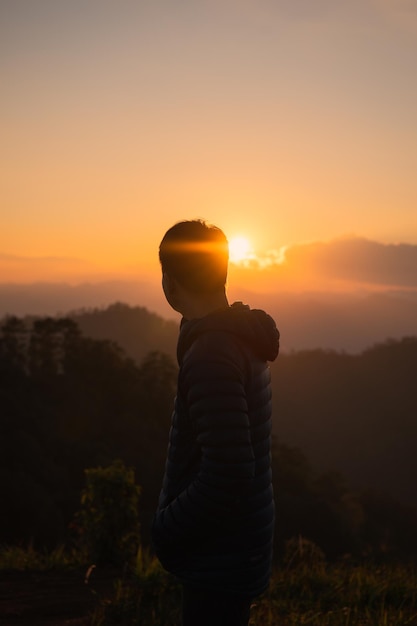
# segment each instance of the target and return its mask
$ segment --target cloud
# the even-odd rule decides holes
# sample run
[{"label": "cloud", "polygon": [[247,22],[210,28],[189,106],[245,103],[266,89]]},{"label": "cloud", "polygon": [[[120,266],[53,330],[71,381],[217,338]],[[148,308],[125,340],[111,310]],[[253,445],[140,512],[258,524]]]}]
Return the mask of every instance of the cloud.
[{"label": "cloud", "polygon": [[[270,291],[274,289],[304,291],[336,290],[347,291],[360,288],[367,289],[408,289],[417,290],[417,245],[401,243],[397,244],[386,244],[353,236],[322,242],[314,242],[294,245],[278,250],[270,250],[263,254],[255,253],[243,263],[231,265],[230,271],[231,285],[236,278],[238,283],[250,282],[256,289]],[[29,257],[0,254],[0,283],[71,280],[71,282],[88,279],[94,282],[103,278],[102,274],[97,267],[83,259],[66,257]],[[115,270],[111,275],[119,275]]]},{"label": "cloud", "polygon": [[294,246],[286,251],[286,262],[291,266],[302,265],[324,278],[377,285],[417,288],[417,246],[409,244],[384,244],[361,238],[352,237],[340,239],[325,243],[314,243],[301,246]]},{"label": "cloud", "polygon": [[281,251],[272,251],[264,255],[253,256],[246,264],[246,268],[241,267],[239,271],[234,270],[235,275],[243,276],[245,271],[257,271],[260,277],[258,282],[264,286],[268,284],[286,288],[317,290],[325,288],[338,290],[357,288],[417,289],[417,245],[407,244],[385,244],[357,237],[347,237],[325,242],[317,242],[293,245]]}]

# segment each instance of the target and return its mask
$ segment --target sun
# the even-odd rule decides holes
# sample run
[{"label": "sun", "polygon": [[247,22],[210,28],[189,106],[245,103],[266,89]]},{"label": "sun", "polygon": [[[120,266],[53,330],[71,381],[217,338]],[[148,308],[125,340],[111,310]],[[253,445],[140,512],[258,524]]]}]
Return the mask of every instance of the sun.
[{"label": "sun", "polygon": [[236,263],[240,263],[247,260],[251,257],[252,247],[250,242],[247,237],[240,235],[231,238],[229,242],[229,257],[231,262]]}]

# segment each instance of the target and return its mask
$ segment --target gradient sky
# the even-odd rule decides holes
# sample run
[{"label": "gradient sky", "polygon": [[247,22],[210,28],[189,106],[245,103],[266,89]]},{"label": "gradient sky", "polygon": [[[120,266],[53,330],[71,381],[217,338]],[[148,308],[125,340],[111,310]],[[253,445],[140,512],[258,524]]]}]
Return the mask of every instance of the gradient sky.
[{"label": "gradient sky", "polygon": [[221,226],[229,237],[239,233],[249,236],[256,251],[278,250],[283,246],[331,239],[352,234],[383,243],[417,243],[417,1],[409,0],[0,0],[1,141],[0,146],[0,282],[44,279],[147,275],[158,269],[157,248],[164,231],[179,219],[202,217]]}]

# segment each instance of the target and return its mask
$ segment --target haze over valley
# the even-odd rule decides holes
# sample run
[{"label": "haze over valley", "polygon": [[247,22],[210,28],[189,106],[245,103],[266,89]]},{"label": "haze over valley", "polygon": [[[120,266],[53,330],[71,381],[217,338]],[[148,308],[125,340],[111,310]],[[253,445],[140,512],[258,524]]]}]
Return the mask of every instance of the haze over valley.
[{"label": "haze over valley", "polygon": [[[283,351],[319,348],[356,353],[386,339],[417,335],[417,245],[403,244],[382,244],[355,237],[347,237],[327,242],[319,242],[289,247],[280,256],[276,250],[263,255],[252,255],[243,263],[230,265],[228,294],[230,301],[242,300],[254,308],[264,308],[274,317],[281,331]],[[9,267],[17,265],[18,260],[4,257],[0,258],[0,315],[61,315],[81,309],[104,308],[116,302],[143,307],[167,319],[179,321],[178,315],[170,309],[163,296],[158,273],[142,276],[138,270],[138,278],[121,277],[111,280],[85,279],[77,282],[69,281],[6,282]],[[56,260],[43,260],[44,264],[53,266]]]}]

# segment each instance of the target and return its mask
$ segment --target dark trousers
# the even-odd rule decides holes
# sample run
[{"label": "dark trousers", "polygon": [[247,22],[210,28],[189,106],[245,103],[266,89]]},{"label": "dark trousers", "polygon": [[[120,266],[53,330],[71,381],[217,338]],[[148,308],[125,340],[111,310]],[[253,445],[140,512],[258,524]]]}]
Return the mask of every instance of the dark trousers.
[{"label": "dark trousers", "polygon": [[184,585],[183,590],[182,626],[248,626],[251,602],[251,598],[245,595],[234,594],[223,592],[199,590]]}]

